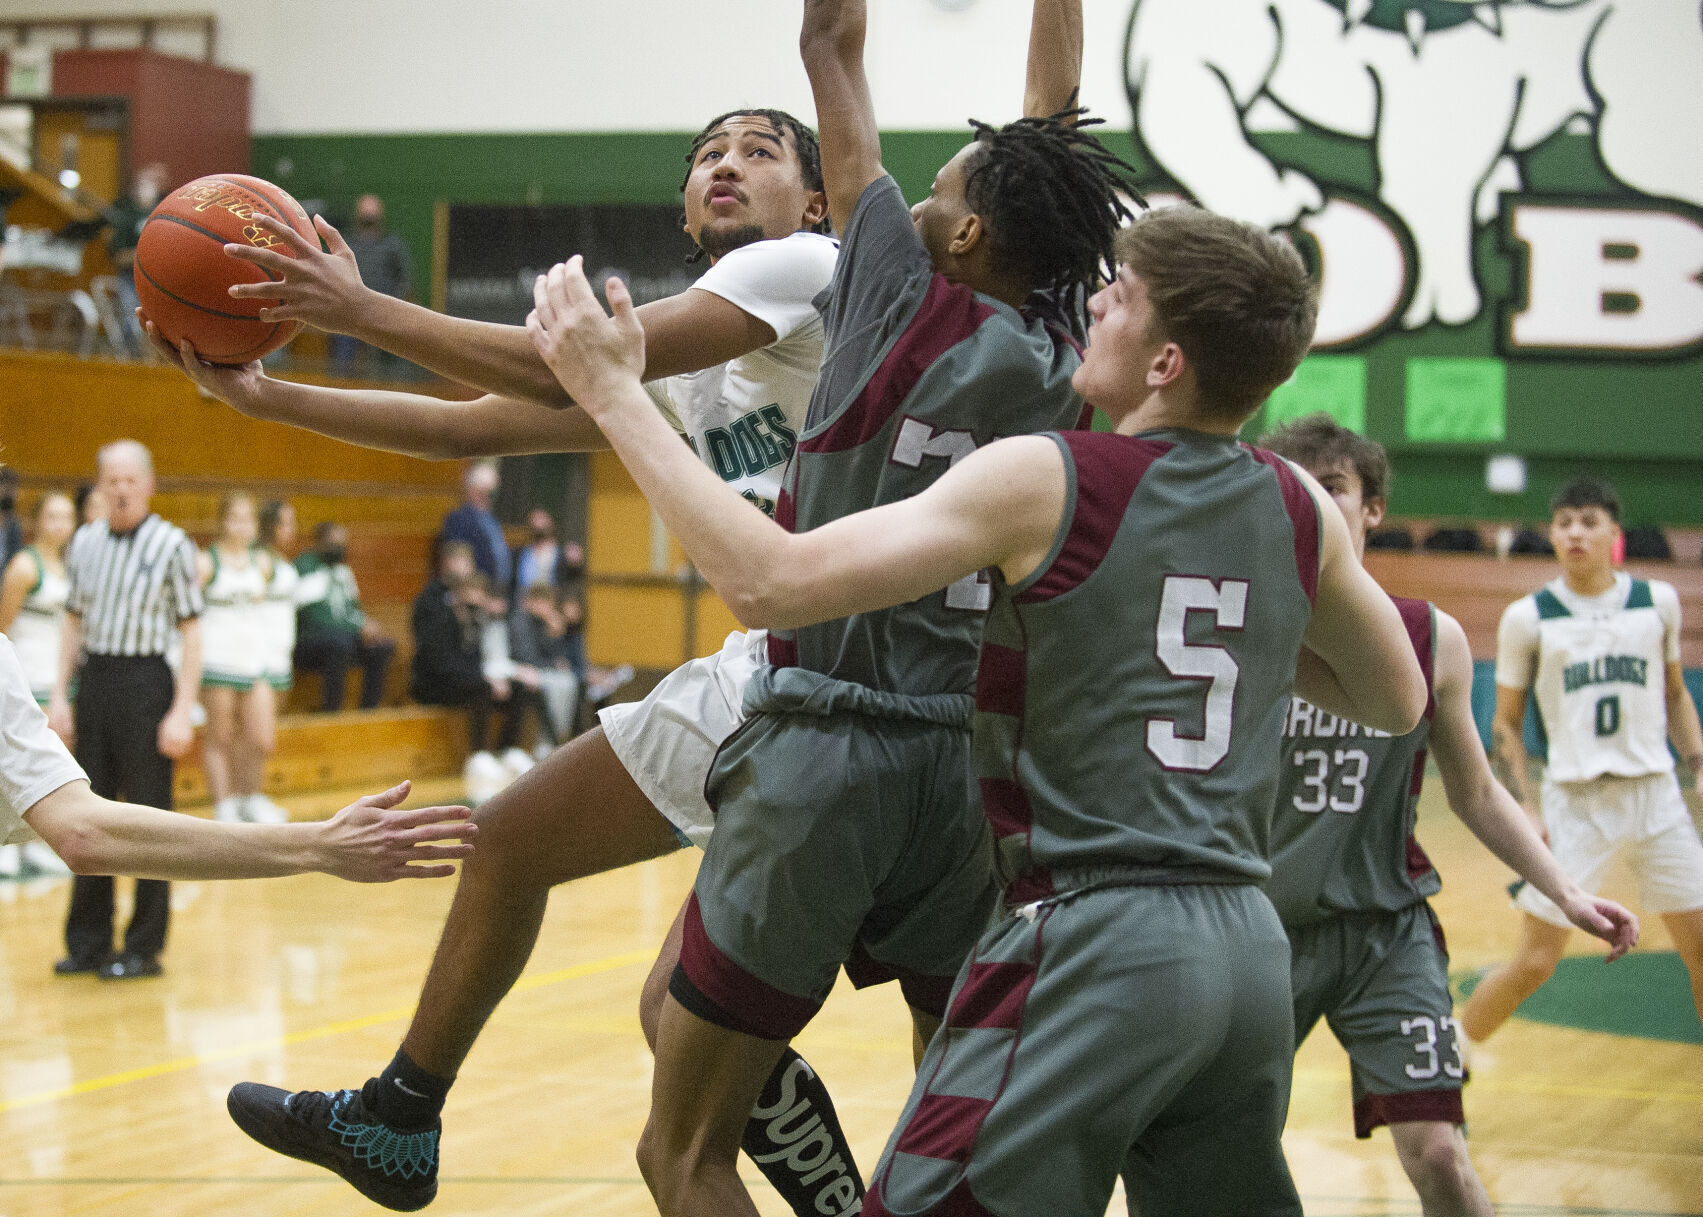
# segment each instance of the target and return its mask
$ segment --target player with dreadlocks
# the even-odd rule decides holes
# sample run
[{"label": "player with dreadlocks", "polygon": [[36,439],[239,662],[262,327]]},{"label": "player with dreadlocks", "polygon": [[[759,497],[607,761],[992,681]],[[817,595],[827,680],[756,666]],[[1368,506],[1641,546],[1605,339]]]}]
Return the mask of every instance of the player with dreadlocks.
[{"label": "player with dreadlocks", "polygon": [[[671,673],[644,701],[606,708],[600,726],[578,737],[479,810],[484,865],[465,868],[413,1020],[395,1059],[364,1087],[328,1093],[239,1084],[228,1101],[234,1119],[262,1145],[334,1170],[377,1204],[418,1210],[436,1195],[440,1113],[453,1080],[489,1017],[519,977],[533,949],[551,886],[655,857],[709,837],[712,819],[701,788],[716,746],[740,723],[743,688],[764,650],[763,633],[732,634],[720,651]],[[649,350],[646,389],[660,412],[718,475],[764,511],[773,512],[783,467],[803,422],[821,358],[824,327],[812,303],[831,278],[837,246],[827,235],[819,152],[812,130],[781,110],[739,110],[717,116],[698,133],[687,155],[682,226],[711,266],[691,289],[639,309]],[[447,317],[366,290],[336,231],[320,226],[331,253],[289,236],[295,259],[263,259],[282,280],[263,293],[285,300],[272,313],[355,335],[487,392],[475,402],[447,402],[418,395],[288,384],[269,379],[258,364],[232,371],[184,361],[195,380],[244,412],[370,446],[438,458],[605,448],[606,442],[541,361],[523,329]],[[801,1214],[819,1214],[818,1195],[839,1186],[860,1197],[861,1184],[826,1089],[803,1059],[789,1053],[749,1125],[745,1146],[781,1195]],[[678,951],[678,923],[647,986],[640,1020],[649,1035]],[[806,1128],[840,1168],[798,1170],[785,1134]],[[770,1132],[779,1111],[794,1117]]]},{"label": "player with dreadlocks", "polygon": [[[769,636],[769,661],[745,690],[746,724],[722,746],[705,789],[718,817],[687,911],[680,955],[659,1022],[651,1115],[639,1149],[640,1167],[663,1215],[756,1215],[736,1169],[741,1127],[789,1042],[815,1014],[843,966],[857,986],[897,979],[912,1011],[919,1053],[938,1027],[954,977],[987,920],[995,894],[985,819],[969,797],[969,724],[988,584],[973,575],[919,601]],[[1086,409],[1070,384],[1081,354],[1064,321],[1109,271],[1134,172],[1084,135],[1075,102],[1082,48],[1081,0],[1034,0],[1024,119],[1005,127],[975,126],[973,141],[938,172],[928,198],[909,209],[885,169],[863,64],[864,0],[807,0],[801,49],[817,103],[829,215],[842,237],[840,260],[824,303],[826,355],[775,518],[794,532],[921,493],[957,460],[997,437],[1082,425]],[[805,1136],[794,1153],[800,1165],[829,1169],[829,1148]],[[531,324],[537,341],[550,287],[567,272],[552,269]],[[850,1187],[821,1209],[827,1215],[856,1209]]]}]

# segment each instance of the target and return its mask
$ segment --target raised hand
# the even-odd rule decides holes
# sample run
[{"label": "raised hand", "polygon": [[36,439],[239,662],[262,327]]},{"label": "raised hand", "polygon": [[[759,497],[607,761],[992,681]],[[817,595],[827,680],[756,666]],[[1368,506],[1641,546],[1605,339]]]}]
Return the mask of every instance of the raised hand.
[{"label": "raised hand", "polygon": [[352,251],[338,231],[322,217],[315,215],[313,223],[326,248],[303,238],[292,226],[271,216],[255,215],[255,222],[289,248],[293,256],[245,244],[226,244],[226,254],[254,264],[275,277],[271,281],[231,286],[231,297],[273,300],[280,302],[261,309],[260,318],[267,321],[298,320],[327,332],[347,333],[359,315],[363,295],[367,293]]},{"label": "raised hand", "polygon": [[449,860],[468,858],[474,851],[472,841],[478,831],[466,806],[435,806],[404,811],[394,810],[407,797],[412,784],[405,781],[387,791],[358,799],[324,824],[323,859],[318,869],[353,882],[387,882],[395,879],[445,877],[455,872]]},{"label": "raised hand", "polygon": [[535,308],[527,318],[527,328],[537,350],[569,395],[595,417],[618,397],[621,391],[640,383],[645,365],[644,332],[624,283],[611,276],[604,285],[614,316],[606,314],[585,276],[582,256],[576,255],[537,278],[534,287]]}]

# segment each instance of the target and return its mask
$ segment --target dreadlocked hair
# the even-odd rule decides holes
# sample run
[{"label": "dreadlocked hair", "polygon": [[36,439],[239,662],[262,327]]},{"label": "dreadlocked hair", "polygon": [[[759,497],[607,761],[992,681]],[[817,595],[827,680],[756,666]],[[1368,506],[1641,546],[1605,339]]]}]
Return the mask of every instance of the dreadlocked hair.
[{"label": "dreadlocked hair", "polygon": [[1115,273],[1114,239],[1121,226],[1133,216],[1128,200],[1145,209],[1146,203],[1136,184],[1137,170],[1107,149],[1084,129],[1104,123],[1076,105],[1073,95],[1071,106],[1048,117],[1026,117],[999,128],[971,119],[977,150],[965,168],[965,201],[972,211],[988,220],[991,259],[995,270],[1022,277],[1032,286],[1031,307],[1047,319],[1064,325],[1079,339],[1085,334],[1084,300]]},{"label": "dreadlocked hair", "polygon": [[[730,118],[739,117],[762,118],[783,138],[790,133],[799,164],[802,181],[807,190],[816,192],[825,191],[819,142],[813,129],[788,112],[775,109],[755,108],[730,111],[711,119],[693,139],[685,155],[686,170],[680,189],[684,192],[699,153],[714,133]],[[830,231],[830,223],[826,216],[808,231],[826,234]],[[695,249],[686,261],[690,266],[705,257],[703,249]]]}]

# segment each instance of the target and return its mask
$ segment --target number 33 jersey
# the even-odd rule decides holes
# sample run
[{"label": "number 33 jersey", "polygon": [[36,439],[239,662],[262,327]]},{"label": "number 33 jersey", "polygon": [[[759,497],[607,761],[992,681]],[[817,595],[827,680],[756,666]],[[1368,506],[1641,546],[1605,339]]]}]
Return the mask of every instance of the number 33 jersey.
[{"label": "number 33 jersey", "polygon": [[1285,460],[1226,438],[1176,429],[1133,436],[1076,432],[1056,435],[1069,479],[1065,510],[1049,556],[1035,573],[1012,585],[996,578],[981,654],[976,696],[974,762],[1008,903],[1020,903],[1097,881],[1083,872],[1115,869],[1147,883],[1260,883],[1266,878],[1270,815],[1278,781],[1276,740],[1288,710],[1296,660],[1318,585],[1318,506]]},{"label": "number 33 jersey", "polygon": [[1369,729],[1291,696],[1283,727],[1279,783],[1271,836],[1272,876],[1265,889],[1287,928],[1312,925],[1343,913],[1400,911],[1438,892],[1442,882],[1413,835],[1418,800],[1425,771],[1429,730],[1435,709],[1433,690],[1435,622],[1433,605],[1424,601],[1393,597],[1426,678],[1428,699],[1425,715],[1414,730],[1399,737]]},{"label": "number 33 jersey", "polygon": [[1595,598],[1577,595],[1559,578],[1505,610],[1498,632],[1497,685],[1533,691],[1547,748],[1546,780],[1578,783],[1604,776],[1635,777],[1671,772],[1674,764],[1667,744],[1666,663],[1679,661],[1680,609],[1676,590],[1668,583],[1635,579],[1621,572],[1610,590]]}]

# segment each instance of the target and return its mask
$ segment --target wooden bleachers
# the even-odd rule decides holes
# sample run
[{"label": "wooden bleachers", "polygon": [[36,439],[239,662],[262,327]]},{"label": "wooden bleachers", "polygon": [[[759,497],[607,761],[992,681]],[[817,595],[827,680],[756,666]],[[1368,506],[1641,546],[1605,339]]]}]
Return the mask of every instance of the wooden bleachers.
[{"label": "wooden bleachers", "polygon": [[[1558,575],[1560,569],[1552,558],[1515,556],[1501,560],[1490,554],[1461,554],[1372,550],[1366,554],[1366,568],[1390,594],[1431,600],[1463,624],[1475,659],[1494,659],[1496,647],[1496,630],[1502,612],[1510,603]],[[1682,633],[1682,662],[1686,668],[1703,668],[1703,566],[1694,561],[1630,562],[1625,569],[1637,576],[1663,580],[1676,586],[1685,612]]]}]

